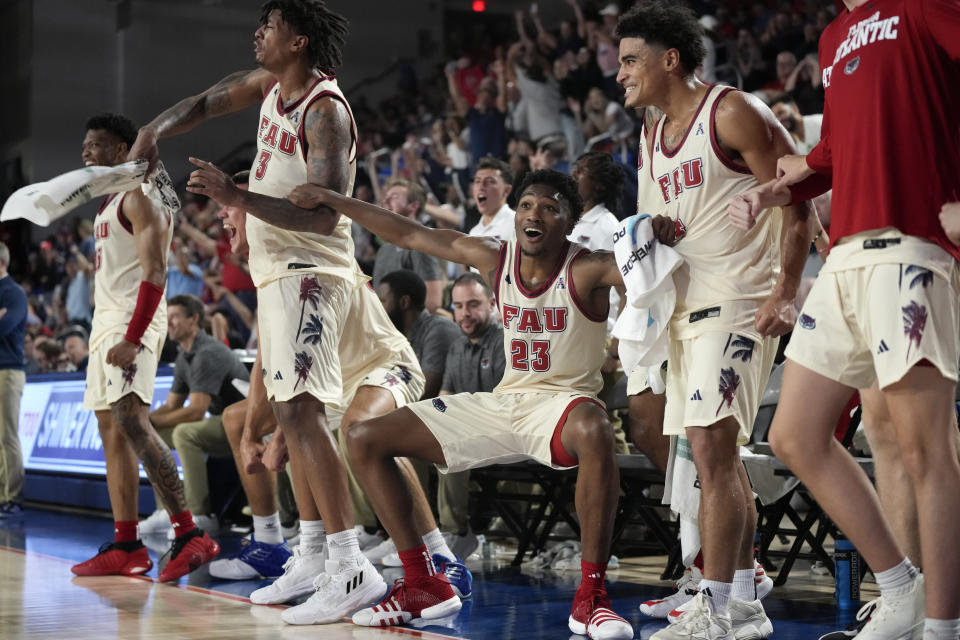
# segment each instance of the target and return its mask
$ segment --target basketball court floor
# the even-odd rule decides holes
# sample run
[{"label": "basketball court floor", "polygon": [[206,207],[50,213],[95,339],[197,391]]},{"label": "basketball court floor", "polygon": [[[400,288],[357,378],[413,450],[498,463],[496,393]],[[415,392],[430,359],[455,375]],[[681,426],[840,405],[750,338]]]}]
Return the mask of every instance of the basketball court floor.
[{"label": "basketball court floor", "polygon": [[[567,617],[580,574],[527,574],[509,564],[512,554],[506,549],[491,558],[467,562],[475,577],[473,594],[456,617],[422,626],[376,629],[358,627],[346,620],[339,624],[309,627],[287,626],[279,619],[282,607],[252,606],[246,597],[266,581],[233,582],[213,580],[203,568],[173,584],[155,584],[156,568],[147,577],[73,577],[70,566],[91,556],[102,543],[112,538],[112,524],[108,519],[28,508],[25,517],[12,521],[0,521],[0,639],[9,640],[44,638],[73,640],[118,638],[129,640],[228,638],[236,640],[290,638],[345,640],[468,638],[478,640],[580,639],[567,629]],[[839,616],[832,599],[832,578],[810,575],[806,565],[797,564],[784,587],[776,587],[764,603],[777,640],[815,639],[828,631],[843,628],[856,610]],[[615,609],[633,624],[637,639],[647,639],[666,623],[643,616],[636,607],[642,602],[671,592],[670,583],[657,579],[666,562],[666,557],[622,558],[619,569],[608,572],[609,591]],[[239,537],[220,536],[226,554],[238,547]],[[388,571],[384,574],[389,583],[400,574]],[[150,542],[163,552],[166,541]],[[868,587],[863,600],[873,598]],[[156,564],[159,554],[150,551]]]}]

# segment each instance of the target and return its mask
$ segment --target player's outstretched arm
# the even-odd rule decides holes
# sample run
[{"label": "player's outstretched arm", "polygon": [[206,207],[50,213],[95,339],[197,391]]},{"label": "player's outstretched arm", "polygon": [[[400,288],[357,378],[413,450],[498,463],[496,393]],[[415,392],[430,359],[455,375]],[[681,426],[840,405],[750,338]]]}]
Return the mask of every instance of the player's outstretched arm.
[{"label": "player's outstretched arm", "polygon": [[[191,173],[187,186],[188,191],[208,196],[222,205],[242,208],[249,214],[277,227],[291,231],[310,232],[328,235],[333,231],[340,216],[336,211],[327,207],[307,209],[295,206],[289,200],[239,189],[228,175],[211,163],[191,157],[190,162],[199,168]],[[309,107],[304,117],[304,137],[307,147],[306,163],[308,183],[329,188],[341,193],[345,192],[350,182],[350,151],[352,143],[352,127],[349,112],[340,100],[328,97],[319,99]]]},{"label": "player's outstretched arm", "polygon": [[226,77],[200,94],[185,98],[159,114],[150,122],[141,128],[127,158],[129,161],[145,157],[149,162],[151,171],[158,158],[157,142],[161,139],[174,136],[189,131],[205,120],[242,109],[260,103],[267,89],[273,81],[273,76],[269,72],[259,69],[251,71],[238,71]]},{"label": "player's outstretched arm", "polygon": [[458,231],[428,228],[417,222],[377,206],[309,184],[296,187],[289,197],[290,201],[298,206],[311,210],[317,207],[333,209],[355,221],[386,241],[402,248],[412,249],[447,260],[476,267],[481,274],[485,276],[497,268],[500,244],[494,239],[468,236]]},{"label": "player's outstretched arm", "polygon": [[[721,100],[716,117],[716,129],[720,144],[735,156],[739,156],[760,183],[766,183],[777,178],[778,159],[795,151],[792,139],[766,105],[752,95],[739,92],[730,92]],[[757,313],[755,325],[761,335],[779,336],[791,330],[796,320],[795,300],[809,248],[816,231],[810,219],[817,214],[808,200],[783,207],[783,230],[781,236],[781,271],[773,292]]]}]

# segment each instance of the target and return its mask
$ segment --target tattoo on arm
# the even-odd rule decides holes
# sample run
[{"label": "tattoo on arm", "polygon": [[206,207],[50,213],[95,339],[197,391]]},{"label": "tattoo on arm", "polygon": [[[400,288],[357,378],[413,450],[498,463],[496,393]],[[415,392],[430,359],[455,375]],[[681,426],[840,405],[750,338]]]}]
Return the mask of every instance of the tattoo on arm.
[{"label": "tattoo on arm", "polygon": [[160,138],[176,135],[190,130],[208,118],[224,114],[246,106],[246,102],[238,104],[234,101],[232,91],[248,80],[251,71],[238,71],[224,78],[203,93],[183,99],[172,107],[159,114],[148,126],[154,128]]},{"label": "tattoo on arm", "polygon": [[129,393],[111,407],[115,422],[123,432],[138,457],[142,463],[150,481],[159,494],[165,506],[173,513],[182,513],[186,508],[183,486],[178,474],[175,460],[170,450],[149,423],[146,408],[135,393]]}]

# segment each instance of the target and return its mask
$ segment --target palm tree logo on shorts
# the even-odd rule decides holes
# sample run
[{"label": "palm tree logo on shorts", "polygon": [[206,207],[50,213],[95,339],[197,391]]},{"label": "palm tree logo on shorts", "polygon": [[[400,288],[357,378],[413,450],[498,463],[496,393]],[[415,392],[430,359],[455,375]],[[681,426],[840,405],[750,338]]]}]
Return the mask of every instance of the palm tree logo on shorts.
[{"label": "palm tree logo on shorts", "polygon": [[738,359],[746,363],[751,360],[755,346],[755,342],[751,339],[742,335],[735,335],[730,333],[723,354],[724,356],[732,345],[735,349],[731,357],[733,359]]},{"label": "palm tree logo on shorts", "polygon": [[925,305],[920,305],[915,301],[911,301],[909,305],[902,307],[904,326],[904,332],[908,339],[908,348],[906,359],[909,360],[910,348],[915,344],[919,348],[927,318],[927,310]]},{"label": "palm tree logo on shorts", "polygon": [[301,382],[305,382],[314,363],[314,359],[305,351],[301,351],[295,355],[294,371],[297,376],[297,382],[295,383],[294,390],[295,391]]},{"label": "palm tree logo on shorts", "polygon": [[318,344],[321,342],[323,330],[323,319],[315,314],[311,313],[308,321],[302,330],[303,334],[305,335],[304,342],[306,344]]},{"label": "palm tree logo on shorts", "polygon": [[722,397],[721,402],[715,414],[718,415],[725,402],[728,408],[732,406],[732,402],[739,387],[741,379],[732,367],[720,369],[721,371],[718,390]]},{"label": "palm tree logo on shorts", "polygon": [[932,271],[923,267],[916,265],[909,265],[904,271],[901,264],[901,284],[902,286],[903,275],[911,276],[908,288],[912,289],[918,286],[925,288],[932,284],[934,275]]},{"label": "palm tree logo on shorts", "polygon": [[124,383],[122,387],[122,391],[126,389],[129,384],[132,388],[132,384],[135,376],[137,372],[137,367],[136,363],[132,363],[127,366],[122,368],[122,376]]},{"label": "palm tree logo on shorts", "polygon": [[304,315],[307,302],[309,302],[313,310],[317,309],[322,289],[316,276],[306,276],[301,279],[299,298],[301,305],[301,312],[298,325],[298,329],[295,340],[298,340],[302,328]]}]

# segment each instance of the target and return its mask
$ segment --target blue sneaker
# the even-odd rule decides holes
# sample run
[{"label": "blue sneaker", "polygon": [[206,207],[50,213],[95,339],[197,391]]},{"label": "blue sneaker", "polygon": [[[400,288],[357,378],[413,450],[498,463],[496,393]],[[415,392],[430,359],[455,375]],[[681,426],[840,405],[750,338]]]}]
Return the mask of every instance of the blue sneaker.
[{"label": "blue sneaker", "polygon": [[292,554],[286,542],[275,544],[262,543],[255,540],[251,534],[250,538],[242,540],[240,550],[228,558],[218,559],[209,564],[211,576],[219,579],[240,580],[277,577],[284,574],[284,565]]},{"label": "blue sneaker", "polygon": [[462,599],[469,598],[472,594],[472,586],[473,578],[472,574],[458,556],[454,562],[439,554],[433,554],[432,559],[437,572],[445,575],[448,579],[454,592]]}]

